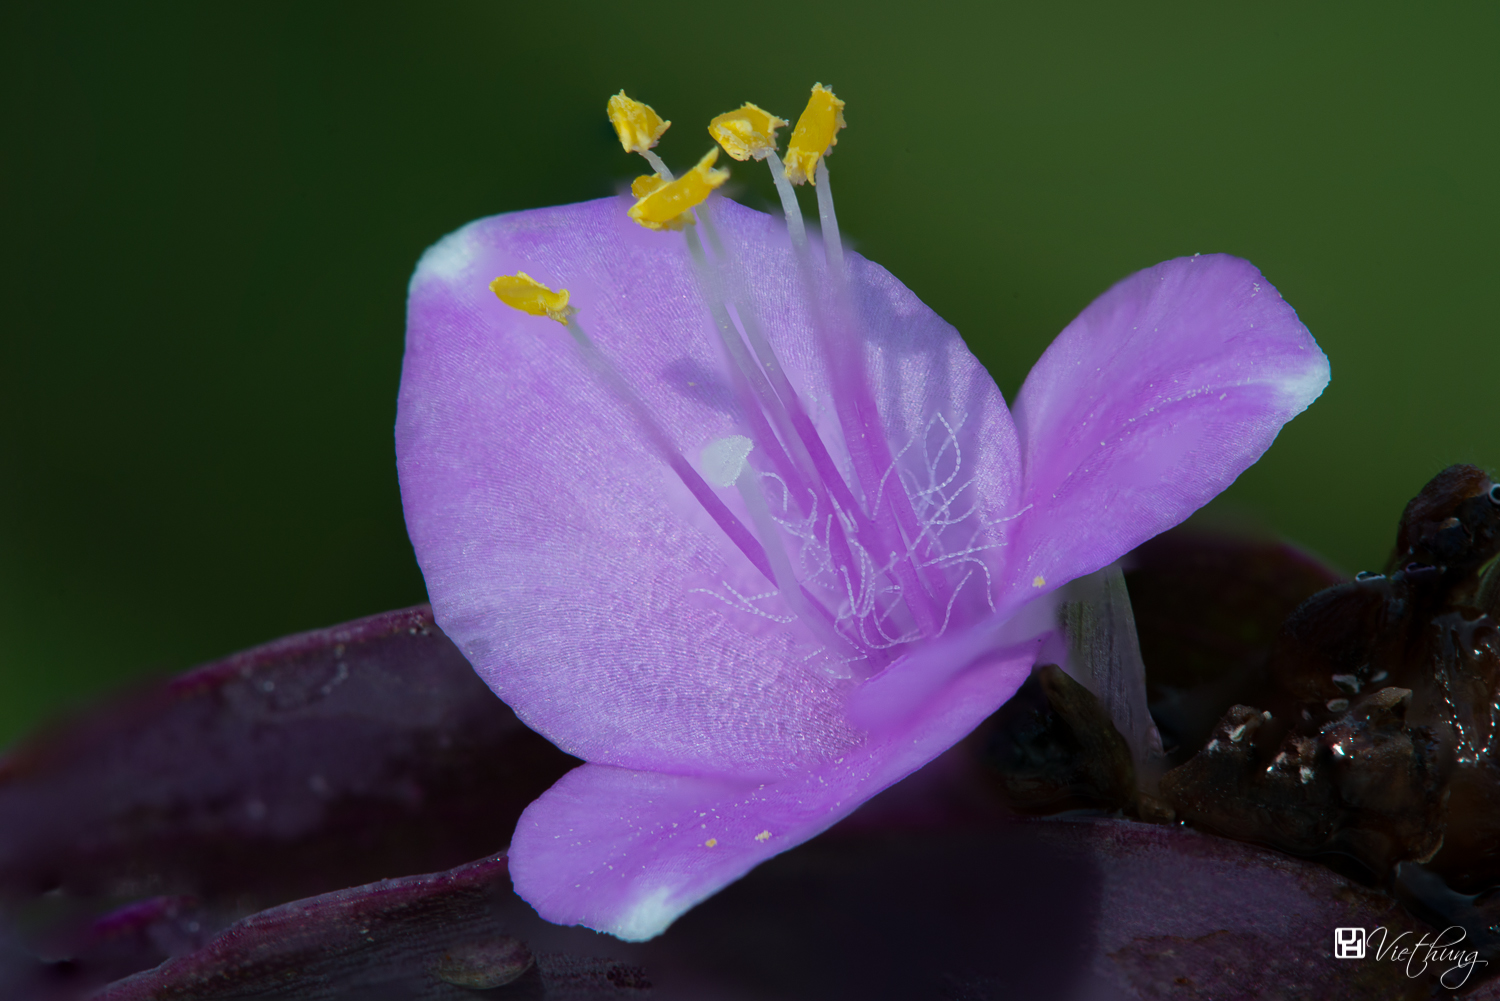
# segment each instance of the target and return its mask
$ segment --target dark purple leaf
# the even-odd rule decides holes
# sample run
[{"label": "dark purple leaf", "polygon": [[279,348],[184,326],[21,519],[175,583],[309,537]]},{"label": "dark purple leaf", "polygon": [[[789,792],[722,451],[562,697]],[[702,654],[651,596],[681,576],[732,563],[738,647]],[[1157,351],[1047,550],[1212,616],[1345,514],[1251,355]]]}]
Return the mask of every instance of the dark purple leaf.
[{"label": "dark purple leaf", "polygon": [[0,893],[29,894],[60,887],[74,895],[186,893],[207,897],[248,894],[264,904],[383,877],[455,865],[506,846],[520,810],[574,763],[524,726],[482,683],[421,606],[287,638],[207,665],[16,747],[0,765]]},{"label": "dark purple leaf", "polygon": [[611,941],[591,933],[548,927],[510,893],[505,857],[495,856],[442,873],[389,880],[283,905],[241,920],[204,948],[107,987],[95,997],[109,1001],[275,997],[281,998],[456,999],[473,997],[472,989],[506,988],[503,997],[567,997],[583,999],[638,996],[646,985],[642,971],[611,958],[536,952],[515,931],[533,932],[532,938],[561,938],[578,947],[597,942],[608,949]]},{"label": "dark purple leaf", "polygon": [[309,1001],[328,998],[435,999],[473,997],[464,985],[486,975],[509,982],[484,995],[498,998],[809,999],[1002,999],[1215,998],[1387,999],[1429,997],[1433,976],[1410,977],[1399,962],[1333,959],[1333,928],[1344,926],[1426,930],[1385,896],[1356,886],[1320,866],[1185,830],[1118,820],[1036,821],[926,833],[832,834],[779,857],[692,912],[656,941],[630,945],[585,930],[547,925],[510,893],[504,858],[496,857],[436,875],[388,881],[290,904],[246,918],[201,950],[116,984],[97,996],[112,1001],[273,997]]},{"label": "dark purple leaf", "polygon": [[[59,978],[98,983],[200,945],[196,938],[258,908],[380,878],[444,869],[506,847],[520,811],[576,762],[525,727],[481,682],[422,605],[280,640],[160,683],[23,742],[0,761],[0,917],[28,930],[23,951],[55,961],[49,969]],[[172,900],[171,906],[133,903],[151,897]],[[127,903],[101,921],[96,914]]]}]

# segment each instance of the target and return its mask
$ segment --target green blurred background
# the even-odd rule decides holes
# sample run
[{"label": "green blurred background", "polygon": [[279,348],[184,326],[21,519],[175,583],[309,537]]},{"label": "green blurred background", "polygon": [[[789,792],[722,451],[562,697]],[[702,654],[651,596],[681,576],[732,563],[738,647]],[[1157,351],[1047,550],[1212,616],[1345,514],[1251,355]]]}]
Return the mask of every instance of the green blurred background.
[{"label": "green blurred background", "polygon": [[[1493,411],[1500,348],[1492,322],[1497,266],[1497,6],[1121,4],[578,4],[426,3],[83,4],[10,2],[0,14],[0,201],[4,230],[0,276],[0,746],[45,716],[144,673],[173,671],[259,641],[424,599],[401,520],[391,439],[407,276],[424,246],[475,216],[605,195],[642,168],[617,147],[602,114],[606,96],[624,87],[678,123],[659,151],[681,165],[707,151],[706,120],[748,99],[791,118],[817,79],[850,102],[833,166],[844,233],[962,331],[1009,397],[1052,335],[1113,280],[1172,255],[1224,250],[1251,258],[1282,291],[1333,358],[1334,384],[1223,500],[1352,570],[1383,561],[1403,501],[1447,462],[1500,463]],[[769,198],[761,169],[739,169],[743,200]]]}]

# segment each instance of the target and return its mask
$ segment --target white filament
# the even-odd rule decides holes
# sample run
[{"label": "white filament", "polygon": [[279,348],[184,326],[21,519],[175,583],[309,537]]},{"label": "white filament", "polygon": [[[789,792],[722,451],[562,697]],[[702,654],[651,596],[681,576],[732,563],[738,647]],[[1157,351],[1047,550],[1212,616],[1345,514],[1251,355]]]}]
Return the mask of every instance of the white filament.
[{"label": "white filament", "polygon": [[641,156],[646,159],[656,173],[666,181],[670,182],[674,179],[674,175],[657,154],[647,149],[639,151]]},{"label": "white filament", "polygon": [[806,246],[805,227],[800,208],[793,187],[785,174],[784,165],[775,151],[771,149],[766,156],[776,188],[782,204],[790,237],[795,247],[801,252]]},{"label": "white filament", "polygon": [[828,171],[826,165],[826,157],[819,157],[814,178],[825,252],[830,272],[837,276],[842,277],[844,267],[842,245],[834,208]]},{"label": "white filament", "polygon": [[[765,552],[782,599],[803,624],[823,643],[831,654],[847,653],[848,644],[827,620],[819,616],[805,594],[782,540],[780,527],[771,513],[755,470],[744,462],[735,484],[740,493]],[[825,662],[822,668],[836,678],[852,678],[852,672],[846,663]]]}]

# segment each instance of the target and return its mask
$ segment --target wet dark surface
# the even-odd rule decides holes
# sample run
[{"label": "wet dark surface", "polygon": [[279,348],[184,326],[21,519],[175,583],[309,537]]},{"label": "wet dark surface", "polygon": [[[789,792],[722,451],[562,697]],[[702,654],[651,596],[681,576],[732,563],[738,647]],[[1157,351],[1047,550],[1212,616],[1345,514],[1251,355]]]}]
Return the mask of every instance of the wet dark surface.
[{"label": "wet dark surface", "polygon": [[1474,893],[1500,880],[1493,847],[1500,833],[1500,813],[1496,813],[1497,682],[1500,678],[1500,607],[1490,603],[1500,542],[1500,487],[1476,467],[1454,466],[1436,476],[1407,507],[1399,524],[1390,573],[1364,574],[1316,593],[1289,615],[1272,648],[1265,672],[1247,676],[1236,700],[1196,756],[1164,777],[1161,793],[1180,818],[1223,834],[1305,855],[1335,853],[1350,856],[1382,882],[1400,862],[1428,863],[1458,890]]},{"label": "wet dark surface", "polygon": [[1184,526],[1151,540],[1134,552],[1128,561],[1126,577],[1147,675],[1149,705],[1171,764],[1180,764],[1203,746],[1226,708],[1249,697],[1266,671],[1273,646],[1287,618],[1310,596],[1343,580],[1343,575],[1288,543],[1231,532],[1215,532]]}]

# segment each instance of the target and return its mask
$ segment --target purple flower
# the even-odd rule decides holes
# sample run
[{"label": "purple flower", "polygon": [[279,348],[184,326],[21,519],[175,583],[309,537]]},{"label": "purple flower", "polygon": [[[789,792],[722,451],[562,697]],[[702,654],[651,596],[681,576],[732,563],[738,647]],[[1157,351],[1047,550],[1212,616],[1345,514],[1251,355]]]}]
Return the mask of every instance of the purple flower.
[{"label": "purple flower", "polygon": [[[1232,482],[1328,384],[1328,361],[1278,292],[1246,261],[1218,254],[1171,260],[1119,282],[1066,328],[1031,372],[1012,410],[956,332],[876,263],[795,243],[782,222],[715,196],[685,233],[645,230],[629,219],[630,199],[615,198],[478,220],[428,250],[412,281],[396,440],[405,515],[438,621],[493,690],[529,725],[584,761],[526,810],[509,849],[516,889],[545,919],[644,940],[760,862],[813,836],[962,738],[1017,690],[1053,626],[1051,593],[1177,523]],[[488,288],[494,276],[521,272],[570,296],[550,317],[511,310]]]}]

